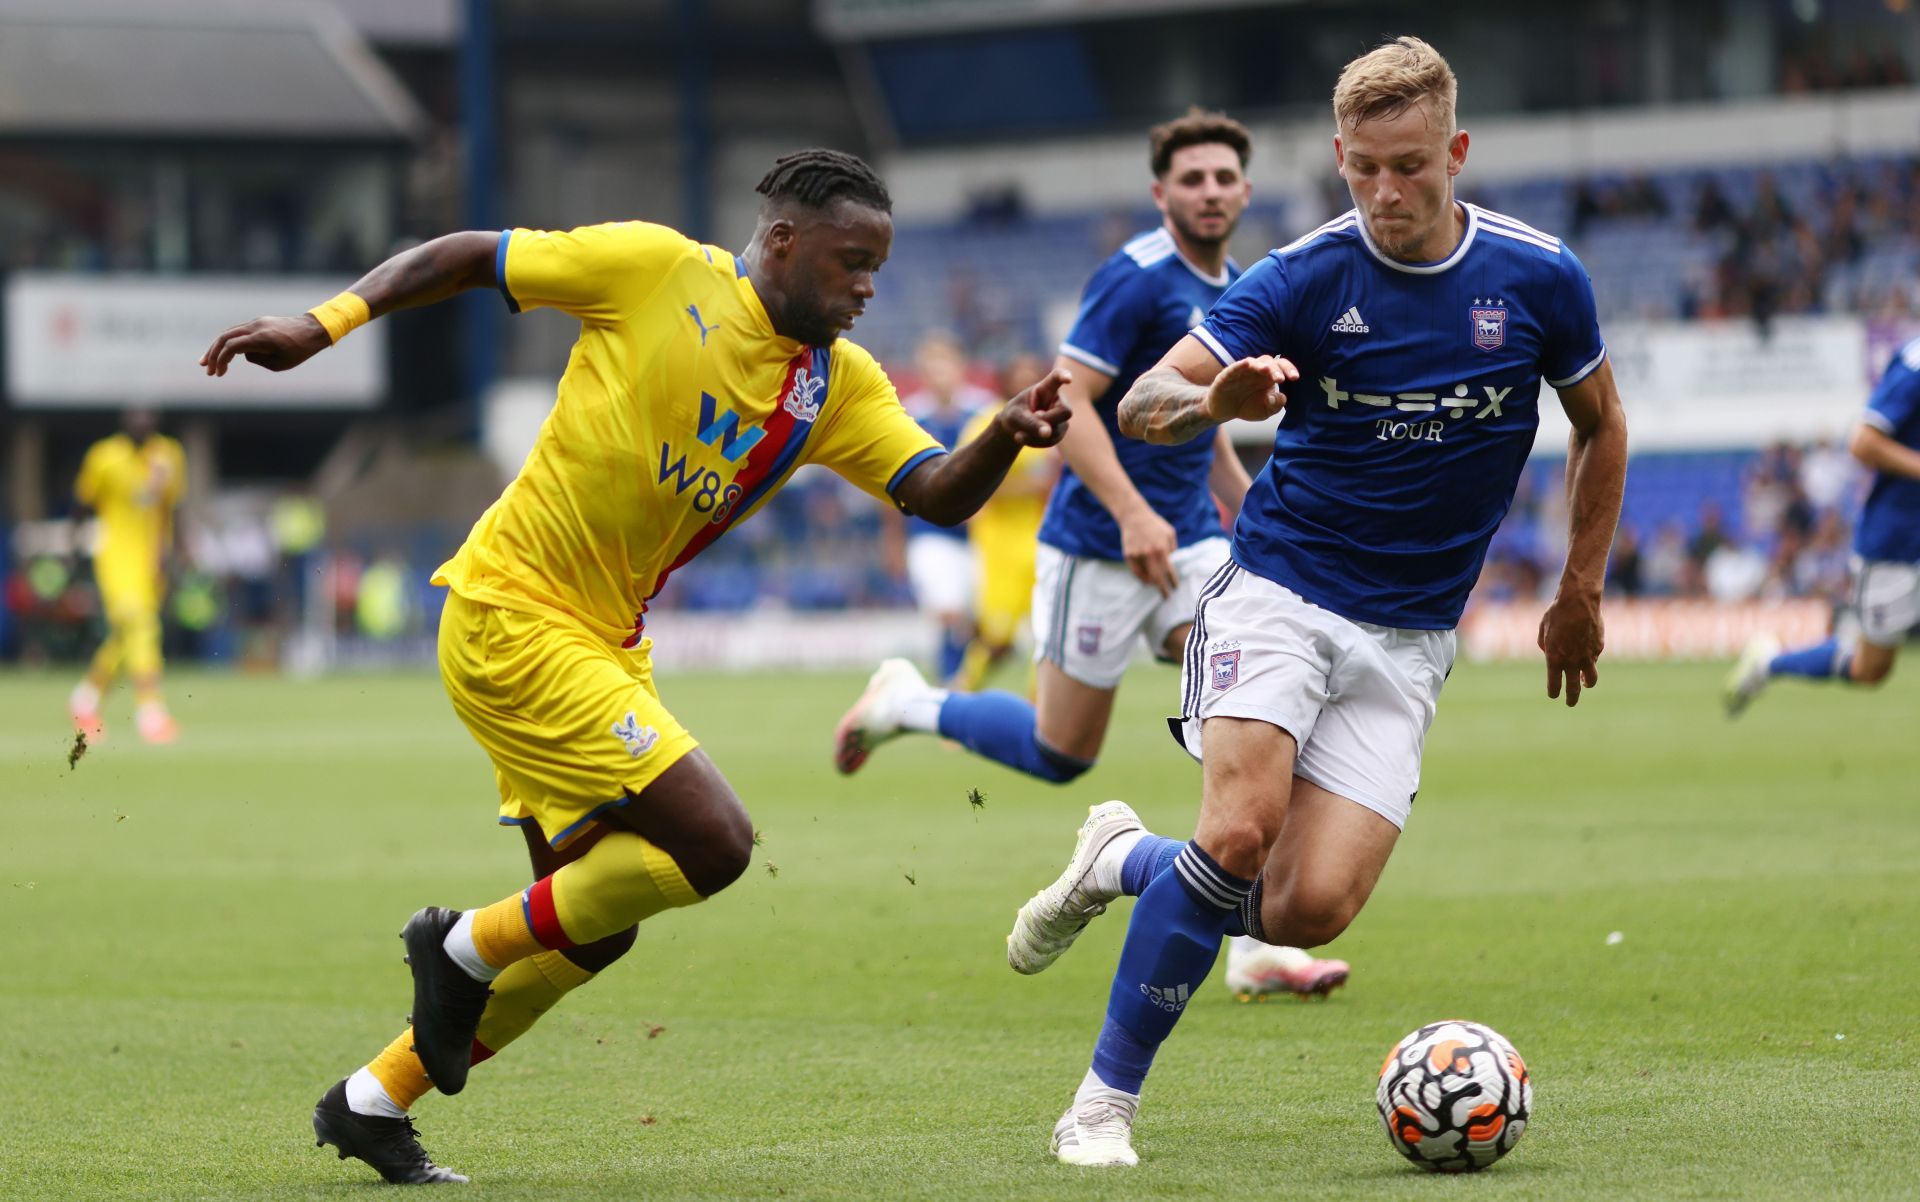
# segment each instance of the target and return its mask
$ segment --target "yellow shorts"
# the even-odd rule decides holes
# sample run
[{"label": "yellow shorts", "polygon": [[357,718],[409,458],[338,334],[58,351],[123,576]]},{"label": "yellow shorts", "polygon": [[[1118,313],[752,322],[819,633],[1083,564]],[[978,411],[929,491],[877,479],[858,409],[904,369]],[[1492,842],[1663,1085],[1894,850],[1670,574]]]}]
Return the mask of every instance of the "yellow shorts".
[{"label": "yellow shorts", "polygon": [[157,613],[165,593],[163,576],[149,563],[98,558],[95,562],[95,575],[104,613],[109,622],[117,624]]},{"label": "yellow shorts", "polygon": [[494,764],[500,795],[500,823],[521,826],[535,822],[553,847],[560,848],[589,831],[603,814],[626,803],[698,744],[662,704],[652,682],[648,639],[632,651],[609,645],[580,627],[555,619],[481,604],[449,591],[442,615],[438,643],[439,670],[455,711]]},{"label": "yellow shorts", "polygon": [[1035,581],[1035,544],[1030,540],[1024,543],[1005,546],[977,543],[974,548],[977,581],[976,598],[976,623],[983,639],[994,646],[1010,646],[1029,613]]}]

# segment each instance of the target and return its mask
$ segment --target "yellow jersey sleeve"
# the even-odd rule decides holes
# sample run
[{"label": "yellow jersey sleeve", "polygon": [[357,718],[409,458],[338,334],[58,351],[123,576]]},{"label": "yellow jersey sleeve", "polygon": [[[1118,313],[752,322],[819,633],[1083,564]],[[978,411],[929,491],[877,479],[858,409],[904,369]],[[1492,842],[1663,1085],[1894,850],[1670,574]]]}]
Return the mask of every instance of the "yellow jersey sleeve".
[{"label": "yellow jersey sleeve", "polygon": [[103,440],[91,445],[84,457],[75,485],[75,497],[81,504],[97,510],[101,505],[110,470],[111,450],[109,441]]},{"label": "yellow jersey sleeve", "polygon": [[832,349],[832,393],[828,412],[809,444],[808,461],[826,466],[876,498],[889,499],[902,480],[918,465],[946,452],[939,442],[907,414],[892,383],[868,351],[842,339]]},{"label": "yellow jersey sleeve", "polygon": [[676,261],[699,250],[699,244],[666,226],[636,221],[582,227],[568,231],[506,230],[501,235],[495,259],[496,282],[513,312],[545,306],[558,309],[586,323],[606,324],[618,321],[640,306],[659,287]]}]

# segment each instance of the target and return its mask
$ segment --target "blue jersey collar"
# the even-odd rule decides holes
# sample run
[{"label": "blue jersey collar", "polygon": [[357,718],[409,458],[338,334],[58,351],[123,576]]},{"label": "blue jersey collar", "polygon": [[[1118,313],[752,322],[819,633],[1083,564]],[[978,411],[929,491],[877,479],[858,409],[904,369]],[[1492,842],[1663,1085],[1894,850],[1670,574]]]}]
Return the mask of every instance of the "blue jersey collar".
[{"label": "blue jersey collar", "polygon": [[1463,204],[1456,200],[1454,204],[1461,208],[1466,218],[1466,229],[1460,241],[1451,254],[1443,260],[1424,263],[1407,263],[1393,259],[1380,250],[1372,240],[1364,216],[1355,211],[1355,225],[1368,252],[1380,263],[1397,271],[1413,274],[1436,274],[1446,271],[1461,261],[1474,241],[1479,224],[1476,206]]}]

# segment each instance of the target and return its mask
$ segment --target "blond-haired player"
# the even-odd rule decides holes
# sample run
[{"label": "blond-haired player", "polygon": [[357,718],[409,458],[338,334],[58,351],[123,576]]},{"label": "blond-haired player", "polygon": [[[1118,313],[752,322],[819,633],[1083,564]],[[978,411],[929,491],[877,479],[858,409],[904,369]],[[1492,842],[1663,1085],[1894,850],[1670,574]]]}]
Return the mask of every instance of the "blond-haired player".
[{"label": "blond-haired player", "polygon": [[1355,208],[1266,257],[1237,280],[1197,327],[1136,381],[1118,408],[1122,432],[1158,443],[1186,441],[1234,420],[1263,420],[1285,409],[1270,461],[1249,489],[1234,530],[1232,556],[1203,586],[1185,649],[1179,741],[1203,763],[1197,830],[1185,843],[1141,832],[1121,805],[1094,809],[1067,872],[1023,907],[1009,946],[1050,961],[1131,881],[1139,888],[1090,1068],[1050,1137],[1055,1156],[1072,1165],[1134,1165],[1133,1123],[1151,1061],[1212,969],[1222,933],[1236,924],[1263,941],[1313,947],[1339,936],[1367,901],[1413,807],[1426,733],[1454,658],[1456,624],[1534,441],[1541,383],[1554,387],[1572,426],[1568,463],[1570,536],[1566,567],[1539,629],[1551,696],[1573,702],[1597,680],[1602,582],[1625,479],[1626,429],[1584,267],[1559,238],[1453,198],[1453,180],[1466,163],[1469,135],[1455,126],[1455,75],[1427,42],[1403,36],[1349,63],[1334,90],[1334,158]]},{"label": "blond-haired player", "polygon": [[106,734],[100,702],[122,670],[136,693],[136,732],[149,744],[168,744],[179,734],[162,696],[161,605],[165,595],[165,560],[173,541],[174,512],[184,495],[186,463],[181,444],[159,432],[153,411],[138,407],[124,413],[121,431],[90,446],[75,483],[76,501],[98,514],[99,540],[94,552],[94,571],[108,633],[70,697],[70,714],[77,730],[97,741]]},{"label": "blond-haired player", "polygon": [[[835,762],[842,772],[857,771],[874,747],[908,732],[935,733],[1037,779],[1066,785],[1092,768],[1105,739],[1120,682],[1141,645],[1165,663],[1179,662],[1202,586],[1229,557],[1220,515],[1234,519],[1251,482],[1224,429],[1154,444],[1132,437],[1118,425],[1117,405],[1136,379],[1195,327],[1240,273],[1226,245],[1251,196],[1249,132],[1230,116],[1197,108],[1148,131],[1148,161],[1160,225],[1133,238],[1097,269],[1085,288],[1081,308],[1059,349],[1059,365],[1076,373],[1063,393],[1083,416],[1060,446],[1065,466],[1039,530],[1032,609],[1036,667],[1034,700],[1003,691],[959,692],[930,688],[906,660],[883,661],[836,731]],[[1349,965],[1239,936],[1229,944],[1228,981],[1244,997],[1283,992],[1322,996],[1348,979]],[[1021,973],[1039,972],[1052,960],[1016,939],[1009,944],[1009,965]],[[1117,836],[1130,812],[1094,837],[1098,843]]]}]

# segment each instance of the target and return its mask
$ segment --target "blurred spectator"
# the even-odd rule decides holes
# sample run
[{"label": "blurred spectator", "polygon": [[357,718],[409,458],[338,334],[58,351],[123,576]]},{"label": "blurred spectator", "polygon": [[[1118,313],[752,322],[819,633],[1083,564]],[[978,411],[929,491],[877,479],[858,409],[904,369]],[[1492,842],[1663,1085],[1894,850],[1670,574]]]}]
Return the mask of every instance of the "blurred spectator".
[{"label": "blurred spectator", "polygon": [[1608,569],[1606,585],[1608,591],[1627,596],[1639,596],[1645,591],[1642,560],[1636,533],[1631,526],[1622,525],[1617,533]]},{"label": "blurred spectator", "polygon": [[[1741,521],[1727,521],[1711,482],[1702,482],[1692,521],[1663,515],[1649,539],[1629,520],[1619,527],[1607,574],[1607,592],[1622,597],[1709,599],[1721,602],[1811,597],[1840,606],[1851,600],[1849,568],[1851,488],[1858,482],[1847,457],[1825,441],[1807,449],[1783,441],[1747,456],[1738,473]],[[1486,601],[1534,597],[1538,588],[1550,587],[1564,556],[1564,541],[1544,536],[1565,528],[1560,465],[1528,470],[1490,553],[1475,597]],[[1686,494],[1672,495],[1670,482],[1649,486],[1671,501],[1683,501]],[[1824,504],[1816,502],[1803,483],[1810,474],[1818,482]],[[1630,470],[1628,488],[1630,513],[1636,477]]]},{"label": "blurred spectator", "polygon": [[1728,604],[1751,600],[1760,594],[1768,576],[1768,559],[1756,549],[1722,541],[1706,556],[1701,566],[1707,594],[1716,602]]},{"label": "blurred spectator", "polygon": [[1799,476],[1800,486],[1815,509],[1823,513],[1851,504],[1847,494],[1858,474],[1851,456],[1827,438],[1817,441],[1802,457]]},{"label": "blurred spectator", "polygon": [[1697,564],[1703,564],[1717,550],[1728,541],[1722,523],[1721,511],[1717,501],[1705,500],[1700,504],[1693,534],[1688,543],[1687,550],[1688,559]]},{"label": "blurred spectator", "polygon": [[1653,546],[1646,556],[1642,571],[1642,590],[1645,595],[1659,597],[1676,595],[1683,590],[1689,563],[1685,535],[1679,523],[1670,521],[1661,526]]}]

